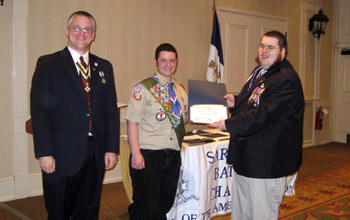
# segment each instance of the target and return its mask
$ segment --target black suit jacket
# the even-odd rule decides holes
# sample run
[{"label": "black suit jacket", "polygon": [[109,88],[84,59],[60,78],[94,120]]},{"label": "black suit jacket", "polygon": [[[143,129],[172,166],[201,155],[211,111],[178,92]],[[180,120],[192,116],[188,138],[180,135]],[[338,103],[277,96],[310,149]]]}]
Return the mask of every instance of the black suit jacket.
[{"label": "black suit jacket", "polygon": [[302,136],[304,105],[304,97],[300,79],[290,63],[286,59],[272,67],[252,85],[252,89],[248,90],[249,80],[245,85],[239,95],[235,97],[235,107],[231,111],[231,118],[225,121],[226,128],[230,133],[230,140],[228,156],[227,160],[229,164],[233,164],[234,170],[239,174],[247,177],[258,178],[276,178],[286,176],[297,171],[301,164],[302,158]]},{"label": "black suit jacket", "polygon": [[[49,55],[43,56],[38,59],[37,66],[32,80],[31,95],[31,112],[33,131],[35,155],[37,158],[45,156],[53,156],[56,161],[56,172],[66,175],[71,175],[76,173],[82,165],[88,141],[87,135],[89,130],[89,112],[87,102],[75,64],[68,49],[63,50]],[[106,60],[100,58],[92,54],[89,56],[91,75],[91,102],[93,142],[97,165],[102,173],[105,165],[104,160],[104,156],[106,152],[119,153],[119,121],[115,88],[112,65]]]}]

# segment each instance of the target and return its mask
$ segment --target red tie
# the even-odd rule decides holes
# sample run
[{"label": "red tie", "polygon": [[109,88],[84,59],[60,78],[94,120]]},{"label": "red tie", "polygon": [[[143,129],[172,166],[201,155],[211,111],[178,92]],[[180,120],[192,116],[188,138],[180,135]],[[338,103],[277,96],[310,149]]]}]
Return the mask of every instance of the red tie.
[{"label": "red tie", "polygon": [[87,65],[84,60],[83,56],[80,56],[80,61],[82,65],[84,68],[85,70],[87,67]]},{"label": "red tie", "polygon": [[[91,108],[90,89],[90,78],[88,74],[89,72],[88,66],[85,62],[83,57],[81,55],[80,60],[81,66],[84,68],[79,68],[80,72],[81,82],[84,89],[89,111],[89,131],[92,135],[92,127],[91,112]],[[79,67],[79,63],[77,62],[78,67]]]}]

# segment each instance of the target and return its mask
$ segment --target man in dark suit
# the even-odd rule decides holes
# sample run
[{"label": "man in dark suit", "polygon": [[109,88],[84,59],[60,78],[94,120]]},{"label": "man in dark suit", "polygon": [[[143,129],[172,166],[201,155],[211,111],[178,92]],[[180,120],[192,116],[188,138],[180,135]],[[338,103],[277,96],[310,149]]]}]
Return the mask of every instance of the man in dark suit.
[{"label": "man in dark suit", "polygon": [[208,125],[210,126],[230,131],[230,143],[226,162],[233,165],[235,173],[235,178],[232,195],[233,204],[232,213],[232,219],[238,220],[245,219],[277,219],[279,207],[282,201],[285,187],[286,176],[295,173],[300,167],[302,160],[302,136],[304,105],[303,91],[299,77],[287,59],[287,41],[284,35],[276,31],[272,31],[264,34],[260,41],[257,60],[259,64],[254,70],[250,78],[237,96],[226,95],[227,104],[232,114],[231,118]]},{"label": "man in dark suit", "polygon": [[119,153],[119,121],[114,80],[113,71],[111,63],[90,53],[89,48],[95,37],[95,21],[92,15],[83,11],[77,11],[70,16],[66,30],[66,36],[68,40],[68,46],[64,49],[53,54],[43,56],[38,59],[37,66],[32,80],[31,95],[31,112],[33,131],[35,155],[39,160],[42,171],[45,203],[49,219],[57,220],[62,219],[98,219],[101,190],[105,170],[111,169],[117,164],[117,153]]}]

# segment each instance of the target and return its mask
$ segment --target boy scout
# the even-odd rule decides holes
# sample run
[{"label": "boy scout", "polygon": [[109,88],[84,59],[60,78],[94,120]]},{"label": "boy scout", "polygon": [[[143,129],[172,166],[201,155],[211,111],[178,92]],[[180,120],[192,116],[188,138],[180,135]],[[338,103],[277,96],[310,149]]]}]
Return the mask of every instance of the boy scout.
[{"label": "boy scout", "polygon": [[155,74],[139,83],[134,88],[128,106],[126,117],[129,142],[131,154],[130,167],[130,175],[132,180],[133,192],[133,202],[129,208],[130,220],[138,219],[136,220],[166,219],[166,214],[172,206],[176,192],[180,169],[181,162],[180,149],[184,134],[184,124],[187,113],[187,96],[183,86],[174,79],[173,75],[176,70],[178,61],[176,49],[170,44],[166,43],[158,46],[156,50],[154,62],[157,69]]}]

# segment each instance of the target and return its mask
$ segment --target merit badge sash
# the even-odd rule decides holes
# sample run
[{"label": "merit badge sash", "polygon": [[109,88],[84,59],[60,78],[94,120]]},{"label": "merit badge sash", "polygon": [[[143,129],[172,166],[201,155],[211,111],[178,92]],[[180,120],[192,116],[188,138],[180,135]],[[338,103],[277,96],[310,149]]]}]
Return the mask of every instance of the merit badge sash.
[{"label": "merit badge sash", "polygon": [[141,84],[145,86],[151,93],[154,97],[162,106],[165,112],[175,131],[176,135],[178,139],[179,145],[181,147],[185,132],[184,125],[184,121],[182,116],[182,114],[180,118],[175,117],[173,113],[172,104],[169,95],[168,89],[161,84],[156,78],[151,77],[142,81]]}]

